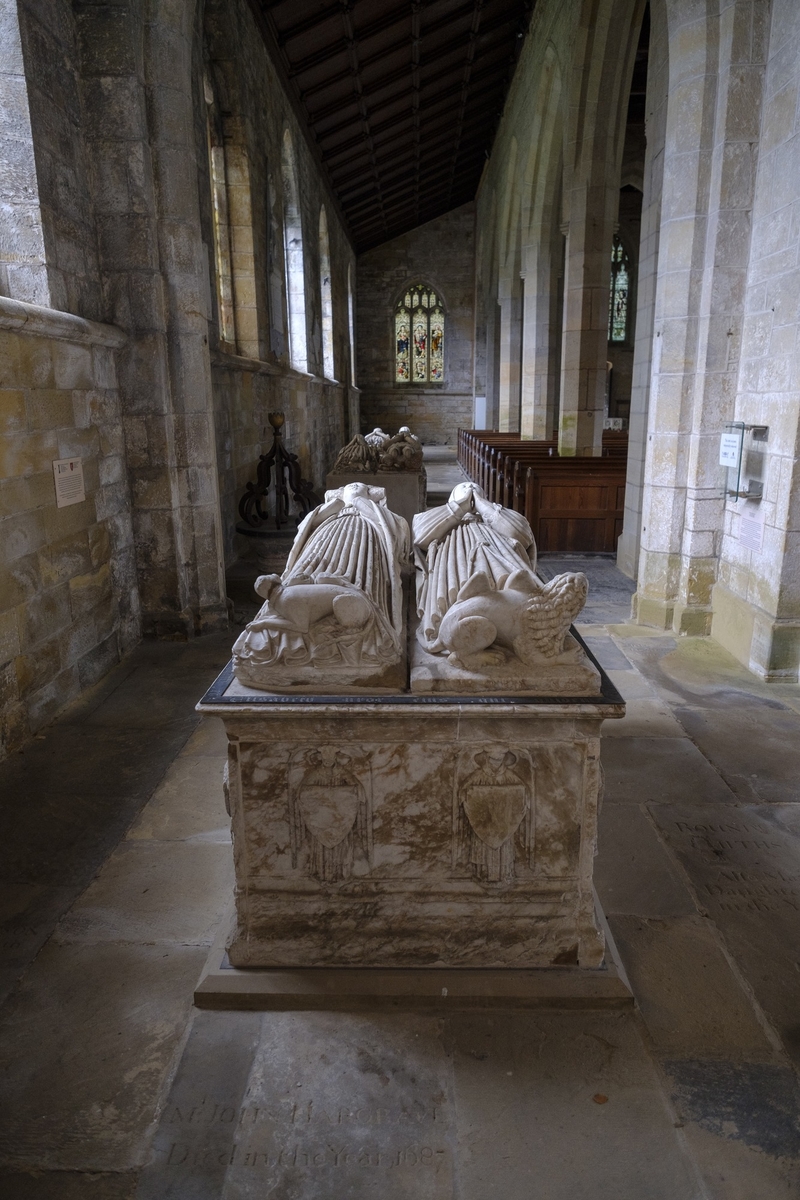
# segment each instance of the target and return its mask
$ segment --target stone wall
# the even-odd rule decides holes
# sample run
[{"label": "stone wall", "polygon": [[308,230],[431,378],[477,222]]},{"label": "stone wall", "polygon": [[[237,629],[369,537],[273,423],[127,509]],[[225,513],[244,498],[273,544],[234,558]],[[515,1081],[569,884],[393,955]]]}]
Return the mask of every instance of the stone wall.
[{"label": "stone wall", "polygon": [[[359,256],[357,282],[358,385],[361,390],[361,422],[364,433],[377,425],[394,434],[401,425],[408,425],[425,443],[455,443],[458,427],[472,427],[473,415],[474,271],[474,205],[470,203]],[[427,282],[441,295],[445,306],[445,383],[428,387],[394,383],[395,346],[394,331],[394,307],[404,287],[416,281]]]},{"label": "stone wall", "polygon": [[[124,339],[118,330],[57,312],[0,298],[0,669],[1,694],[0,757],[14,750],[86,687],[97,681],[139,638],[139,613],[130,501],[126,475],[114,352]],[[52,461],[76,455],[83,459],[86,500],[60,509],[56,505]]]},{"label": "stone wall", "polygon": [[[320,490],[339,449],[351,436],[348,412],[348,384],[351,378],[348,311],[348,276],[356,262],[333,199],[312,156],[246,4],[211,0],[205,5],[204,24],[196,29],[195,66],[209,77],[220,107],[227,176],[236,340],[233,345],[221,339],[217,291],[211,287],[209,337],[212,348],[212,384],[225,560],[228,564],[247,544],[235,531],[238,502],[248,481],[255,480],[259,454],[269,451],[273,438],[266,414],[277,409],[286,413],[285,445],[300,458],[303,474]],[[283,140],[287,129],[291,140],[301,208],[308,363],[307,373],[296,370],[290,364],[283,236],[282,166]],[[202,87],[195,86],[195,133],[202,233],[205,253],[214,268],[214,246],[205,105]],[[334,379],[324,377],[321,312],[320,213],[324,205],[330,245]]]},{"label": "stone wall", "polygon": [[[37,313],[11,306],[0,321],[3,417],[10,439],[4,449],[2,614],[5,745],[16,745],[95,679],[141,635],[187,638],[227,626],[224,567],[240,549],[235,532],[237,501],[272,439],[267,412],[285,411],[287,443],[300,454],[304,474],[320,487],[336,453],[358,421],[358,394],[352,387],[347,293],[356,262],[334,200],[268,56],[247,0],[122,0],[112,5],[52,0],[0,0],[0,155],[7,169],[0,173],[0,295],[43,306]],[[299,372],[289,363],[280,150],[287,131],[292,139],[301,205],[309,369]],[[224,163],[235,333],[221,339],[207,125],[207,81],[218,91],[219,141]],[[55,511],[51,460],[79,452],[85,460],[88,491],[85,503]],[[320,231],[323,204],[329,242],[335,379],[323,379]]]},{"label": "stone wall", "polygon": [[238,504],[249,481],[255,482],[259,454],[268,452],[273,442],[273,433],[268,421],[268,412],[283,411],[286,419],[283,434],[284,446],[299,457],[303,478],[311,481],[320,496],[324,490],[325,477],[341,445],[348,439],[351,420],[346,409],[347,389],[267,364],[216,354],[213,361],[213,375],[221,508],[226,564],[250,549],[246,535],[237,534]]}]

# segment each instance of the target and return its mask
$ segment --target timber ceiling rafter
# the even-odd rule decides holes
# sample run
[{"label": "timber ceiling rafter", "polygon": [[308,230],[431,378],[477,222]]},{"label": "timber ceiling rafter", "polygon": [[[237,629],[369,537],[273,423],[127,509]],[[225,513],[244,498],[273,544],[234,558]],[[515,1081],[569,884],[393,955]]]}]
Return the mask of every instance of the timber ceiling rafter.
[{"label": "timber ceiling rafter", "polygon": [[315,156],[326,173],[359,252],[381,243],[473,199],[490,148],[535,0],[249,0],[258,24],[299,116],[309,131]]}]

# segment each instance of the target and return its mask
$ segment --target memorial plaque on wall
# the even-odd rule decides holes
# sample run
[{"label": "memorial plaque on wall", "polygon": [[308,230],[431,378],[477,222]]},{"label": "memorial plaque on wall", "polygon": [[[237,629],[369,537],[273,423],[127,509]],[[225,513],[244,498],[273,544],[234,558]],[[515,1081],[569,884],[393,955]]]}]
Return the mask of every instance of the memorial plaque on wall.
[{"label": "memorial plaque on wall", "polygon": [[53,466],[57,507],[60,508],[85,501],[85,491],[82,459],[78,457],[53,461]]}]

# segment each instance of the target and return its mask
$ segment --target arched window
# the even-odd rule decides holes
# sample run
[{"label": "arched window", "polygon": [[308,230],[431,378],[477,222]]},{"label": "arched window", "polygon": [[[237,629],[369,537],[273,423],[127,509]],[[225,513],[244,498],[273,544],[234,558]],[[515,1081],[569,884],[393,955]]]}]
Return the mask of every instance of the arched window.
[{"label": "arched window", "polygon": [[219,332],[221,341],[232,345],[236,344],[230,228],[224,143],[219,110],[210,78],[206,75],[204,82],[208,156],[212,196],[214,250]]},{"label": "arched window", "polygon": [[347,278],[348,294],[348,316],[349,338],[350,370],[350,386],[355,387],[356,383],[355,356],[355,332],[354,309],[354,302],[352,278],[352,265],[348,265],[348,274]]},{"label": "arched window", "polygon": [[290,361],[292,366],[306,373],[308,364],[303,243],[298,184],[293,147],[289,129],[284,132],[282,151],[282,166],[284,213],[284,241],[287,302],[289,326]]},{"label": "arched window", "polygon": [[286,352],[284,301],[285,287],[284,254],[282,243],[282,232],[283,224],[281,199],[270,172],[267,168],[266,176],[267,226],[266,231],[270,337],[270,347],[274,354],[282,359]]},{"label": "arched window", "polygon": [[395,310],[394,326],[396,350],[395,378],[397,383],[442,383],[444,378],[443,363],[445,317],[441,297],[425,283],[415,283],[405,291]]},{"label": "arched window", "polygon": [[611,265],[609,321],[608,341],[619,343],[628,341],[628,331],[631,265],[629,257],[617,235],[615,235],[612,250]]},{"label": "arched window", "polygon": [[324,206],[320,210],[319,227],[320,282],[322,325],[323,375],[332,381],[335,377],[334,366],[333,316],[330,251],[328,229],[326,212]]}]

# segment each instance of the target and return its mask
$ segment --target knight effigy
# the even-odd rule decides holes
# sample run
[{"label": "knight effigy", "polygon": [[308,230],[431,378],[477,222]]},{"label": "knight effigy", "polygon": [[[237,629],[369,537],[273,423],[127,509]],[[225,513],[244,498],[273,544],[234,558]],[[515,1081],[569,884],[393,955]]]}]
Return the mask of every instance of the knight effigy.
[{"label": "knight effigy", "polygon": [[393,437],[378,427],[366,435],[356,434],[339,452],[327,479],[328,489],[340,488],[350,482],[362,481],[385,490],[388,506],[403,517],[410,524],[414,515],[426,509],[427,481],[423,460],[423,448],[420,439],[404,426]]},{"label": "knight effigy", "polygon": [[536,547],[530,526],[521,514],[488,501],[479,485],[467,481],[454,489],[445,505],[417,515],[413,523],[414,554],[417,567],[417,641],[425,653],[425,660],[417,654],[411,680],[413,690],[465,690],[485,688],[538,693],[595,694],[599,677],[569,630],[588,599],[588,582],[582,573],[564,573],[544,584],[536,574]]},{"label": "knight effigy", "polygon": [[384,490],[358,482],[326,493],[324,503],[310,512],[300,525],[283,574],[259,576],[255,588],[265,602],[233,647],[234,671],[240,682],[264,689],[307,684],[327,691],[370,680],[380,686],[382,674],[401,663],[405,650],[401,568],[409,556],[409,533],[406,521],[388,509]]}]

